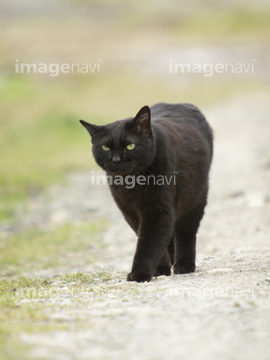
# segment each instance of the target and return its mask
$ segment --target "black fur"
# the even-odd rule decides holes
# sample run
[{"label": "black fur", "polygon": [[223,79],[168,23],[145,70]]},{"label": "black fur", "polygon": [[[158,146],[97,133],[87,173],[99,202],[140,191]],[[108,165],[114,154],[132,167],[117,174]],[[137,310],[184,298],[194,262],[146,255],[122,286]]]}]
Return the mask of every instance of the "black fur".
[{"label": "black fur", "polygon": [[[150,281],[153,276],[170,275],[172,264],[175,274],[195,272],[196,234],[207,203],[208,185],[208,176],[213,154],[213,136],[212,131],[204,116],[195,106],[188,104],[175,104],[159,103],[150,108],[146,106],[142,108],[134,118],[129,118],[102,126],[93,125],[80,120],[92,137],[93,149],[93,154],[98,165],[106,171],[107,175],[113,179],[109,186],[115,201],[122,212],[126,220],[138,236],[138,241],[131,272],[126,279],[130,281]],[[116,180],[120,175],[126,180],[132,176],[136,179],[149,179],[148,183],[139,182],[131,188],[127,187],[125,182],[120,184]],[[133,150],[127,150],[128,144],[136,144]],[[161,178],[168,179],[162,184]],[[103,144],[107,150],[102,149]]]}]

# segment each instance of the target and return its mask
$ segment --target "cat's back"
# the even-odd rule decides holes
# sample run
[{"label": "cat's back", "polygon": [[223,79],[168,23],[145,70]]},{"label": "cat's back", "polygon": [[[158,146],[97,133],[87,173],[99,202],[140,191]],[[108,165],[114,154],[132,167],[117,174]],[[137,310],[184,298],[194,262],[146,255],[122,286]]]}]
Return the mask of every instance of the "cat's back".
[{"label": "cat's back", "polygon": [[170,133],[177,138],[180,135],[184,136],[188,133],[194,136],[198,135],[202,135],[207,141],[212,151],[213,148],[213,133],[211,128],[206,119],[200,110],[195,106],[191,104],[183,103],[174,104],[168,103],[159,103],[151,106],[151,121],[154,126],[160,129],[161,132],[165,132]]},{"label": "cat's back", "polygon": [[205,117],[197,107],[191,104],[185,103],[179,103],[175,104],[167,103],[160,103],[153,105],[151,108],[151,117],[152,121],[155,121],[159,119],[166,119],[172,121],[176,121],[183,120],[188,118],[190,119],[194,119],[202,121],[206,121]]},{"label": "cat's back", "polygon": [[210,127],[201,111],[195,106],[191,104],[183,103],[174,104],[166,103],[159,103],[151,106],[151,118],[153,123],[161,121],[159,120],[164,120],[168,122],[173,122],[180,125],[186,122],[193,124],[199,127],[205,127],[210,128]]}]

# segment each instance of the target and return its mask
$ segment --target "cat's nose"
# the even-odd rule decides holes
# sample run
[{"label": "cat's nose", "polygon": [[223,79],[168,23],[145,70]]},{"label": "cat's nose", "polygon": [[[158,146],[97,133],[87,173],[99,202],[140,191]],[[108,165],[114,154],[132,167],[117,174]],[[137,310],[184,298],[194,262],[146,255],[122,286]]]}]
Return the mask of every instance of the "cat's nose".
[{"label": "cat's nose", "polygon": [[117,154],[113,154],[112,158],[112,162],[115,163],[120,163],[121,161],[121,156],[120,155],[116,153]]}]

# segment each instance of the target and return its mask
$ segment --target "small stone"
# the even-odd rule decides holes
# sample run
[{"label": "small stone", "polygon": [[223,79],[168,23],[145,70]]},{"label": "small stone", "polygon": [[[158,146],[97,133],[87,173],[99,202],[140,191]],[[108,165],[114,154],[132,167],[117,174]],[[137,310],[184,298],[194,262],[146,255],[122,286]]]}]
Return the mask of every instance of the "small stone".
[{"label": "small stone", "polygon": [[234,198],[243,197],[245,195],[244,191],[238,190],[240,191],[236,191],[230,194],[229,197]]}]

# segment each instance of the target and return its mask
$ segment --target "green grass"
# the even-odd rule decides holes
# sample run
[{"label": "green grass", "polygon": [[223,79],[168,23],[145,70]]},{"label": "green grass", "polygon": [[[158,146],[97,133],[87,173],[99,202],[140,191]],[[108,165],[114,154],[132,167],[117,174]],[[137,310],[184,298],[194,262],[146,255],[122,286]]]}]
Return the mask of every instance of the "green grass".
[{"label": "green grass", "polygon": [[60,330],[66,330],[67,326],[63,325],[60,321],[50,319],[46,313],[46,306],[38,304],[26,303],[20,305],[20,301],[25,299],[30,300],[34,298],[37,299],[37,296],[31,296],[31,294],[38,294],[38,291],[47,287],[46,282],[36,279],[28,279],[19,277],[17,280],[8,281],[4,280],[0,280],[0,346],[1,360],[14,359],[29,359],[28,353],[32,348],[21,342],[20,337],[23,334],[31,334],[48,332]]},{"label": "green grass", "polygon": [[[61,104],[61,94],[65,101],[71,101],[70,96],[67,100],[67,92],[64,85],[58,86],[51,91],[50,86],[45,83],[37,83],[33,80],[24,78],[12,78],[5,80],[2,91],[3,105],[1,109],[1,120],[0,147],[1,151],[0,194],[1,199],[0,220],[12,216],[13,209],[17,202],[37,193],[45,187],[57,181],[68,172],[88,167],[93,163],[90,153],[90,140],[86,139],[84,131],[79,122],[80,113],[73,114],[71,109]],[[99,119],[94,119],[99,122]]]},{"label": "green grass", "polygon": [[54,296],[58,296],[61,292],[61,288],[65,287],[65,291],[73,294],[74,295],[82,291],[87,285],[88,291],[93,284],[104,284],[111,280],[121,277],[124,278],[124,274],[117,273],[107,270],[102,271],[94,271],[91,273],[85,274],[80,272],[76,273],[67,274],[64,276],[59,276],[51,279],[29,278],[30,277],[17,276],[13,279],[8,279],[10,278],[0,280],[0,307],[4,307],[7,309],[15,309],[19,307],[21,300],[25,300],[50,299]]},{"label": "green grass", "polygon": [[20,233],[6,239],[1,239],[0,266],[0,271],[3,275],[7,274],[12,275],[20,274],[22,271],[37,270],[62,266],[82,265],[91,263],[95,261],[95,251],[102,248],[103,245],[99,243],[99,235],[109,224],[103,220],[96,220],[85,224],[78,224],[76,225],[68,224],[59,227],[52,231],[45,232],[40,230],[33,229],[29,231]]},{"label": "green grass", "polygon": [[[61,302],[56,305],[46,303],[45,299],[60,298],[62,289],[65,293],[69,293],[74,300],[79,293],[87,291],[98,296],[104,296],[104,286],[109,281],[118,278],[123,279],[125,275],[104,270],[100,272],[93,272],[89,274],[76,273],[51,279],[43,280],[35,278],[27,278],[19,276],[12,280],[0,280],[0,346],[1,360],[14,359],[29,359],[29,353],[32,349],[20,340],[21,334],[39,334],[56,331],[69,331],[71,326],[74,332],[75,328],[90,327],[89,322],[78,319],[71,325],[64,321],[50,317],[50,313],[58,313],[61,308]],[[74,310],[75,303],[70,306]],[[110,292],[110,287],[106,290]]]}]

